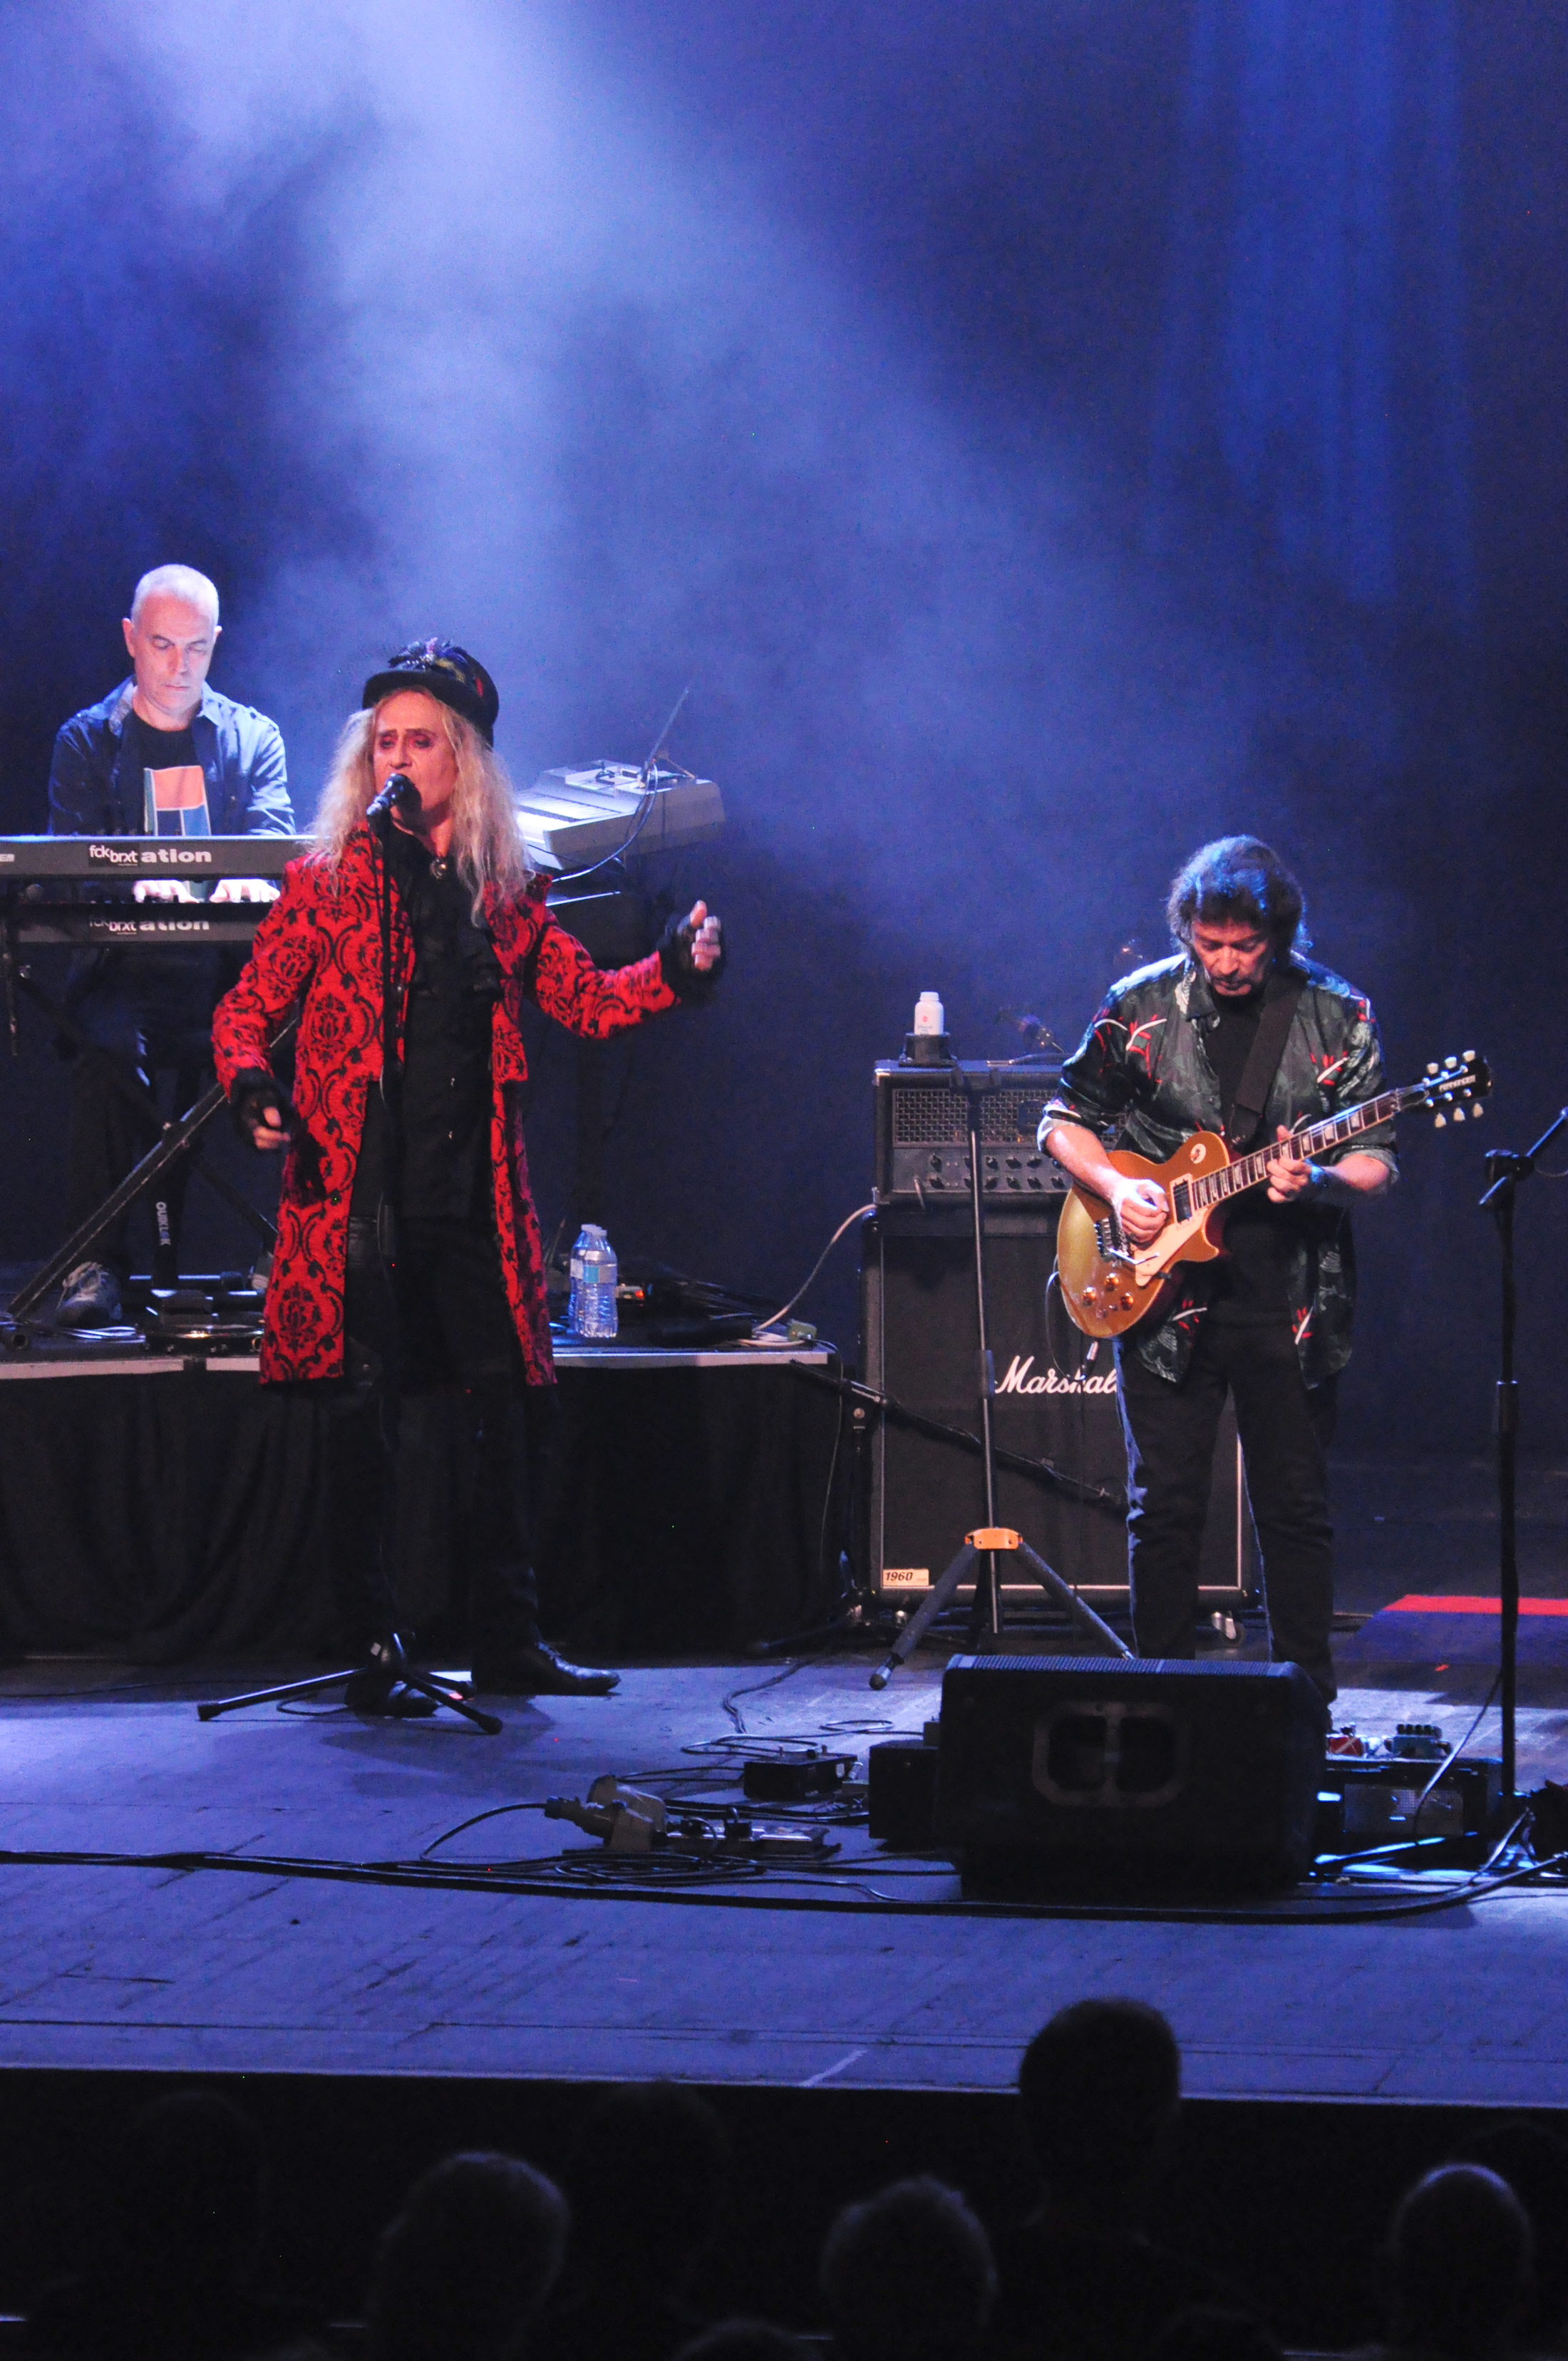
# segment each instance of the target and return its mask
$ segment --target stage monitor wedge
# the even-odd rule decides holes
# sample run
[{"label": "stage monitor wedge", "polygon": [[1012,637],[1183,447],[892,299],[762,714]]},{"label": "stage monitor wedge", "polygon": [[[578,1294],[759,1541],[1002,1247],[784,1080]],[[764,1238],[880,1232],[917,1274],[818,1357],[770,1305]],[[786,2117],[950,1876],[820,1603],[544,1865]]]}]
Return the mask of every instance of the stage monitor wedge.
[{"label": "stage monitor wedge", "polygon": [[1328,1710],[1310,1676],[1297,1665],[998,1654],[955,1656],[944,1675],[935,1828],[938,1846],[959,1861],[966,1893],[1050,1893],[1076,1886],[1189,1882],[1253,1891],[1286,1886],[1301,1879],[1312,1860]]}]

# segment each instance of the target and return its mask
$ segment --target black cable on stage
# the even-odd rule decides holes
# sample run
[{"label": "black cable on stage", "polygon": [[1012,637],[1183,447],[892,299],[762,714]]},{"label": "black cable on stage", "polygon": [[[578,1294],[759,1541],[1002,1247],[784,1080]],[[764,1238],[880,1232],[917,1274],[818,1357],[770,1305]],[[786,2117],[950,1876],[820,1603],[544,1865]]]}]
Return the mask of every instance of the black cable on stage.
[{"label": "black cable on stage", "polygon": [[450,1841],[471,1828],[499,1817],[520,1812],[543,1810],[544,1805],[543,1799],[510,1803],[488,1809],[473,1815],[433,1839],[417,1858],[425,1862],[437,1848]]},{"label": "black cable on stage", "polygon": [[[1237,1927],[1361,1925],[1433,1915],[1475,1903],[1532,1881],[1538,1891],[1562,1893],[1560,1878],[1546,1885],[1542,1874],[1568,1869],[1568,1852],[1488,1877],[1483,1870],[1445,1892],[1379,1905],[1300,1908],[1285,1900],[1274,1907],[968,1899],[921,1901],[883,1897],[850,1903],[836,1896],[848,1890],[875,1895],[852,1862],[836,1872],[746,1861],[681,1861],[681,1870],[649,1869],[649,1856],[613,1856],[587,1849],[496,1871],[466,1867],[446,1871],[424,1862],[355,1862],[320,1859],[191,1851],[142,1854],[0,1850],[0,1867],[128,1868],[183,1874],[208,1870],[395,1888],[498,1893],[526,1898],[573,1894],[685,1905],[910,1916]],[[783,1893],[777,1887],[827,1884],[837,1888],[835,1895]],[[898,1874],[889,1862],[867,1862],[870,1874]],[[725,1892],[729,1884],[744,1884],[749,1892]]]},{"label": "black cable on stage", "polygon": [[747,1735],[744,1719],[734,1700],[762,1693],[779,1686],[805,1669],[820,1664],[825,1659],[819,1654],[796,1659],[764,1680],[749,1686],[736,1686],[721,1699],[721,1708],[733,1723],[738,1735]]},{"label": "black cable on stage", "polygon": [[[138,1681],[106,1683],[94,1687],[49,1691],[0,1689],[0,1706],[23,1704],[89,1701],[96,1697],[134,1694],[151,1689],[169,1690],[170,1684],[153,1678]],[[185,1702],[183,1698],[170,1698],[170,1702]]]},{"label": "black cable on stage", "polygon": [[811,1287],[832,1250],[854,1223],[875,1211],[874,1202],[857,1208],[841,1222],[817,1259],[806,1278],[783,1307],[759,1324],[763,1329],[775,1326],[784,1322]]}]

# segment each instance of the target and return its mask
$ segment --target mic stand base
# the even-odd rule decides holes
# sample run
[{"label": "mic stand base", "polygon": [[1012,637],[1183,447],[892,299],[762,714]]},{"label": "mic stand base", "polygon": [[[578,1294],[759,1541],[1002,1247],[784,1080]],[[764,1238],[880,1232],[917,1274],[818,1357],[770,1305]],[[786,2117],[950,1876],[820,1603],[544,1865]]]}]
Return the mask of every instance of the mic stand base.
[{"label": "mic stand base", "polygon": [[[207,1723],[226,1713],[254,1706],[291,1701],[342,1687],[348,1708],[390,1719],[404,1719],[445,1707],[488,1736],[500,1735],[504,1726],[500,1719],[474,1706],[465,1687],[439,1681],[410,1665],[401,1639],[394,1632],[372,1647],[367,1664],[224,1699],[203,1702],[196,1708],[199,1719]],[[392,1704],[395,1693],[400,1690],[411,1702]],[[424,1701],[422,1707],[411,1703],[415,1698]]]}]

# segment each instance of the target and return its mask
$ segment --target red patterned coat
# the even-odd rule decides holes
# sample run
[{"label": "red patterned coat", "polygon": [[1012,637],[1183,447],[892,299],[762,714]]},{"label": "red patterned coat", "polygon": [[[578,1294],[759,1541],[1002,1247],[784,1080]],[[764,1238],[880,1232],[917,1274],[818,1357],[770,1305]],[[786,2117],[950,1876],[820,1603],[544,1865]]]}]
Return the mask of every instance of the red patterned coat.
[{"label": "red patterned coat", "polygon": [[[344,1292],[348,1217],[368,1092],[382,1070],[378,869],[369,832],[362,827],[349,839],[335,872],[315,856],[291,862],[279,897],[260,923],[247,968],[214,1012],[214,1044],[217,1074],[227,1090],[246,1070],[269,1071],[268,1043],[278,1024],[303,995],[296,1050],[294,1102],[319,1154],[322,1195],[306,1191],[294,1150],[286,1153],[272,1279],[267,1295],[260,1375],[269,1383],[340,1377],[344,1359]],[[530,1385],[554,1382],[540,1229],[529,1186],[520,1106],[527,1066],[518,1017],[527,998],[578,1035],[605,1039],[677,1003],[655,954],[621,970],[601,971],[545,908],[546,880],[535,878],[517,895],[488,892],[483,912],[507,983],[493,1016],[491,1154],[497,1232],[506,1288]],[[393,961],[401,1026],[414,962],[411,932],[394,888]]]}]

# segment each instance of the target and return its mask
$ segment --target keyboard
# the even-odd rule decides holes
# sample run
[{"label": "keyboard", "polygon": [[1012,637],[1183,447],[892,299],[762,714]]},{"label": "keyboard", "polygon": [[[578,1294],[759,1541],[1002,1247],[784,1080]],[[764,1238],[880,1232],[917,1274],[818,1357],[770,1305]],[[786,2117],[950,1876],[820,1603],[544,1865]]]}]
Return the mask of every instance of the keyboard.
[{"label": "keyboard", "polygon": [[517,797],[517,809],[531,862],[543,873],[579,872],[622,855],[637,857],[669,851],[718,835],[726,818],[719,790],[713,782],[659,768],[647,774],[635,766],[605,761],[596,764],[548,770]]},{"label": "keyboard", "polygon": [[119,882],[172,878],[195,883],[230,877],[279,877],[289,862],[312,850],[312,839],[267,835],[186,837],[18,835],[0,837],[0,885],[55,880]]},{"label": "keyboard", "polygon": [[31,903],[22,901],[6,914],[12,939],[20,945],[120,946],[248,946],[269,903],[221,905],[210,910],[203,906],[181,903],[139,906]]}]

